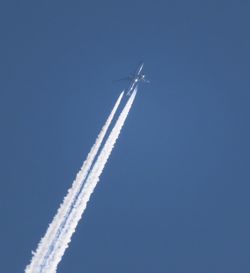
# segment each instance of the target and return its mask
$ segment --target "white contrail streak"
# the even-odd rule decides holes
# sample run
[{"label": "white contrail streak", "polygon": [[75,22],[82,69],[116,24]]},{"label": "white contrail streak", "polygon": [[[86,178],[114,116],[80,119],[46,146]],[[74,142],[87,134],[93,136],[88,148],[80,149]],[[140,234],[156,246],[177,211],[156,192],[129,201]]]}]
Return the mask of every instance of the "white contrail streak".
[{"label": "white contrail streak", "polygon": [[125,92],[122,92],[116,102],[108,118],[100,132],[85,161],[83,164],[81,169],[77,175],[76,178],[60,206],[55,216],[50,224],[44,237],[43,237],[38,245],[37,249],[33,256],[30,264],[25,268],[25,273],[33,273],[42,272],[41,268],[45,262],[46,258],[53,249],[54,242],[56,241],[58,236],[59,236],[72,207],[86,178],[93,163],[102,143],[104,138],[111,123],[117,110],[123,96]]},{"label": "white contrail streak", "polygon": [[62,258],[66,249],[69,245],[72,236],[76,229],[77,225],[80,220],[89,200],[91,195],[95,188],[99,180],[101,174],[110,155],[127,117],[136,95],[137,90],[134,91],[128,101],[120,115],[107,140],[97,159],[95,164],[90,172],[88,177],[74,205],[72,210],[68,216],[66,222],[60,235],[57,239],[54,246],[53,250],[47,260],[43,272],[50,273],[55,273],[58,265]]}]

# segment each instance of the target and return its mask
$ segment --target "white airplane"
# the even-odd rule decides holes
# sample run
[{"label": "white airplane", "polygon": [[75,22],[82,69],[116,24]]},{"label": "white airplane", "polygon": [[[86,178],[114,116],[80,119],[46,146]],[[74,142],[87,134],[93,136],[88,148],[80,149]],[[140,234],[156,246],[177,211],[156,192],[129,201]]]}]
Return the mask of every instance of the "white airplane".
[{"label": "white airplane", "polygon": [[135,88],[137,87],[140,81],[143,82],[149,83],[149,81],[145,78],[145,74],[141,73],[143,68],[144,64],[145,63],[141,62],[135,72],[135,73],[128,77],[117,80],[119,81],[124,80],[128,80],[130,81],[129,86],[127,90],[127,95],[130,96]]}]

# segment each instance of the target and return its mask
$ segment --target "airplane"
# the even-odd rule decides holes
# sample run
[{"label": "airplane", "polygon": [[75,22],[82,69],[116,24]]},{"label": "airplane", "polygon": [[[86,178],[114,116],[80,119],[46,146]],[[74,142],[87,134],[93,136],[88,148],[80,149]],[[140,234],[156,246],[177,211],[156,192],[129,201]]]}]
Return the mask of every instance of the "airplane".
[{"label": "airplane", "polygon": [[130,81],[129,86],[127,90],[127,94],[125,95],[129,96],[131,95],[133,91],[138,85],[140,81],[143,82],[149,83],[149,81],[145,78],[145,74],[141,73],[143,68],[144,64],[145,63],[141,62],[140,63],[136,70],[134,74],[133,74],[128,77],[120,79],[117,81],[128,80]]}]

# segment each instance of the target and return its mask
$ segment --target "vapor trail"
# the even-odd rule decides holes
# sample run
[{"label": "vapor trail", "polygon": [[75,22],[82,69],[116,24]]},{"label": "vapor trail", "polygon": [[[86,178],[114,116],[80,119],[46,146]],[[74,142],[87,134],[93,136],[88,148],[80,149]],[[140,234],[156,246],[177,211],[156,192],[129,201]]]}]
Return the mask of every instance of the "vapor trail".
[{"label": "vapor trail", "polygon": [[83,184],[96,157],[104,138],[111,123],[117,110],[123,96],[125,92],[122,92],[118,98],[108,118],[100,132],[86,159],[83,164],[66,196],[65,197],[52,221],[49,225],[45,235],[39,243],[36,251],[33,255],[32,259],[29,265],[25,268],[25,273],[33,273],[48,272],[46,271],[41,271],[41,269],[45,263],[47,258],[53,250],[56,239],[57,240],[61,233],[69,214]]},{"label": "vapor trail", "polygon": [[101,174],[110,155],[127,117],[136,95],[137,88],[132,94],[120,115],[110,134],[93,167],[89,174],[87,180],[78,196],[73,208],[68,217],[62,231],[60,235],[57,239],[55,243],[54,248],[47,260],[43,272],[50,273],[55,273],[58,265],[62,258],[66,249],[69,245],[72,236],[76,229],[77,225],[80,220],[89,200],[91,195],[95,188],[99,180]]}]

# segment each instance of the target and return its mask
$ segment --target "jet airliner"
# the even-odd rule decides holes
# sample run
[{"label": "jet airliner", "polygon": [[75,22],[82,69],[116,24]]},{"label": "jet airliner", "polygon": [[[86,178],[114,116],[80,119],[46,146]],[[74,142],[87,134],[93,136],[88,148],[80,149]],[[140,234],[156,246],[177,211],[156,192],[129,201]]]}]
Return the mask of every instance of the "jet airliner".
[{"label": "jet airliner", "polygon": [[139,82],[144,82],[149,83],[149,81],[145,78],[145,74],[142,73],[142,71],[144,64],[142,61],[137,68],[135,72],[135,73],[128,77],[120,79],[119,81],[122,80],[128,80],[130,81],[129,86],[127,90],[127,95],[130,96],[135,88],[138,86]]}]

